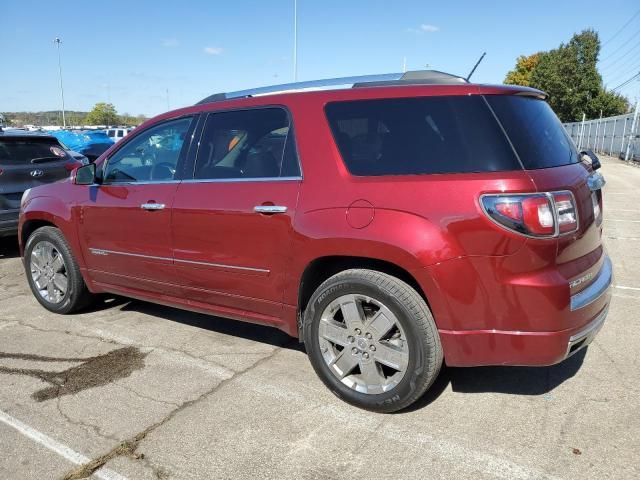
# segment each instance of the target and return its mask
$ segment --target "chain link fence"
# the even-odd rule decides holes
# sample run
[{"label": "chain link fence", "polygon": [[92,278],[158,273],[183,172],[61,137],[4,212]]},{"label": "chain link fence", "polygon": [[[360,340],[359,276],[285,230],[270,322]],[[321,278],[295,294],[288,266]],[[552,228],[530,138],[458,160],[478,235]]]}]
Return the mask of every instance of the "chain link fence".
[{"label": "chain link fence", "polygon": [[565,123],[564,125],[567,131],[580,150],[591,148],[594,152],[629,160],[640,161],[640,130],[637,105],[634,113],[579,122]]}]

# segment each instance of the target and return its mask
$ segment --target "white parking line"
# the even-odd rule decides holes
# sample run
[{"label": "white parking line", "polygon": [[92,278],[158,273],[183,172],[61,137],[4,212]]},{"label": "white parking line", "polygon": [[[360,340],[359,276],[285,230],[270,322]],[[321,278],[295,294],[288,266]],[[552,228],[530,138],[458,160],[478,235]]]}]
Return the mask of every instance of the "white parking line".
[{"label": "white parking line", "polygon": [[627,290],[640,291],[640,287],[632,287],[626,286],[614,285],[614,288],[625,290]]},{"label": "white parking line", "polygon": [[[22,434],[51,451],[56,453],[71,462],[77,465],[83,465],[91,461],[91,459],[77,452],[29,426],[17,419],[0,410],[0,421],[9,426],[15,429]],[[93,475],[102,480],[127,480],[127,478],[109,469],[103,468],[96,471]]]},{"label": "white parking line", "polygon": [[618,219],[614,219],[605,217],[605,220],[608,221],[615,221],[633,223],[640,223],[640,220],[636,220]]},{"label": "white parking line", "polygon": [[619,240],[626,240],[635,241],[640,240],[640,237],[620,237],[609,236],[605,237],[608,239]]}]

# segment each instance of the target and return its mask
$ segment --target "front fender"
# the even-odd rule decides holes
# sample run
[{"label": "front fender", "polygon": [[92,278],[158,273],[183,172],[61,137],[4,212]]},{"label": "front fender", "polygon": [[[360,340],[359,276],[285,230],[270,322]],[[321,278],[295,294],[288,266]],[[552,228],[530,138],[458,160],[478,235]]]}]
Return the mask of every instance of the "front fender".
[{"label": "front fender", "polygon": [[24,233],[29,231],[33,222],[42,223],[47,223],[55,226],[60,230],[69,244],[81,268],[84,268],[84,259],[81,253],[72,207],[53,196],[41,195],[36,195],[28,198],[23,205],[20,212],[18,231],[21,257],[23,256],[26,239]]}]

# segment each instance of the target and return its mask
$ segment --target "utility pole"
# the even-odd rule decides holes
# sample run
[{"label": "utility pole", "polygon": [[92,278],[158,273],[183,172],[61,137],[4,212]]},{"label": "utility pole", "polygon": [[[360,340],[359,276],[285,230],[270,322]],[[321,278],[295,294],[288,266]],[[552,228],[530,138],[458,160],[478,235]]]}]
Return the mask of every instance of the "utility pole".
[{"label": "utility pole", "polygon": [[62,107],[63,127],[66,128],[66,120],[65,109],[64,94],[62,77],[61,64],[60,46],[62,42],[60,38],[56,37],[54,40],[54,44],[56,44],[58,56],[59,78],[60,87],[61,95]]},{"label": "utility pole", "polygon": [[406,57],[407,56],[403,57],[403,70],[402,70],[404,74],[407,70],[407,66],[406,65],[407,61]]},{"label": "utility pole", "polygon": [[170,89],[166,88],[166,94],[167,106],[167,110],[171,110],[170,105],[169,94],[169,90]]},{"label": "utility pole", "polygon": [[297,80],[297,0],[294,0],[294,34],[293,57],[293,79],[295,83]]}]

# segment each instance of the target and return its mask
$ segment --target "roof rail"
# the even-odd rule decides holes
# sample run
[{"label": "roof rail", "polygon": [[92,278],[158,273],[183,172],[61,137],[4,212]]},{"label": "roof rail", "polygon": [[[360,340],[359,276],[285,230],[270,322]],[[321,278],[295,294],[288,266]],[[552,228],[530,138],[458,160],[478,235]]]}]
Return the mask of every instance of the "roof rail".
[{"label": "roof rail", "polygon": [[353,88],[379,86],[439,84],[456,84],[469,83],[462,77],[434,70],[408,71],[409,72],[345,77],[291,83],[223,93],[217,93],[209,96],[197,103],[198,105],[230,99],[299,91],[314,91],[335,88]]}]

